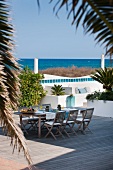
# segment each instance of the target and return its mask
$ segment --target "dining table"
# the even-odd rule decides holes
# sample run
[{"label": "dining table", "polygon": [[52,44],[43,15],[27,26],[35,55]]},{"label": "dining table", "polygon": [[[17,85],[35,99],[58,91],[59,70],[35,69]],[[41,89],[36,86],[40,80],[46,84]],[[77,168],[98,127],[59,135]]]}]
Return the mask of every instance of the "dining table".
[{"label": "dining table", "polygon": [[[37,124],[38,128],[38,138],[41,138],[41,125],[42,119],[43,121],[45,117],[45,122],[47,120],[54,119],[56,113],[56,109],[52,109],[55,111],[51,111],[47,112],[44,110],[38,110],[34,112],[34,111],[23,112],[19,111],[18,112],[14,112],[14,114],[16,114],[20,116],[20,124],[22,121],[22,117],[23,115],[30,116],[38,117],[38,126]],[[61,110],[65,110],[67,114],[66,118],[67,118],[69,111],[70,110],[74,109],[75,111],[75,109],[79,110],[79,115],[81,112],[82,111],[83,111],[87,109],[88,108],[78,107],[70,107],[68,108],[66,107]]]},{"label": "dining table", "polygon": [[46,120],[50,119],[48,120],[53,119],[54,119],[55,115],[55,112],[47,112],[43,110],[36,110],[38,111],[33,112],[35,111],[22,112],[20,111],[14,112],[14,114],[19,115],[20,119],[20,123],[21,125],[23,114],[25,116],[29,116],[30,118],[30,116],[34,117],[38,117],[38,126],[37,124],[38,128],[38,138],[41,138],[41,123],[43,118],[43,121],[45,117],[45,121]]}]

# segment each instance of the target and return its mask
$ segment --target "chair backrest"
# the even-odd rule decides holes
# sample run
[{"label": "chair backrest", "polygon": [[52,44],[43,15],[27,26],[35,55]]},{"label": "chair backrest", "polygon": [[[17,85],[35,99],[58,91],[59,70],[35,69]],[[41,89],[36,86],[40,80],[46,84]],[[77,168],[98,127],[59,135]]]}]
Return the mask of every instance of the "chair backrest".
[{"label": "chair backrest", "polygon": [[49,108],[50,110],[51,108],[51,104],[42,104],[41,106],[42,110],[45,110],[47,105]]},{"label": "chair backrest", "polygon": [[78,113],[79,110],[70,110],[68,116],[67,121],[75,121],[77,119]]},{"label": "chair backrest", "polygon": [[89,108],[87,109],[86,110],[86,111],[84,115],[84,119],[88,119],[91,120],[94,110],[94,108]]},{"label": "chair backrest", "polygon": [[61,123],[62,124],[65,118],[65,116],[66,112],[64,111],[58,111],[56,114],[54,121],[54,123]]}]

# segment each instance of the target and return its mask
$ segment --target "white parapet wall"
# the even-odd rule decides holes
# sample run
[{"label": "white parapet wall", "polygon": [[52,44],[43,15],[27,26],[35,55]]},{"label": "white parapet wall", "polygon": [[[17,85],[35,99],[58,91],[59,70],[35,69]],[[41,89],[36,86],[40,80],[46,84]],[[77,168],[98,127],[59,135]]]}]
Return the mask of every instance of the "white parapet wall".
[{"label": "white parapet wall", "polygon": [[87,103],[86,97],[88,94],[89,93],[85,93],[83,94],[76,94],[75,97],[75,107],[79,107],[84,105],[84,103]]},{"label": "white parapet wall", "polygon": [[97,116],[108,117],[109,117],[113,118],[113,101],[108,101],[98,100],[95,100],[91,101],[87,101],[87,107],[93,107],[94,109],[94,113],[93,114]]},{"label": "white parapet wall", "polygon": [[43,97],[40,104],[51,104],[52,109],[53,108],[57,108],[58,103],[59,104],[63,107],[66,107],[66,99],[68,95],[58,96],[46,95],[48,96]]},{"label": "white parapet wall", "polygon": [[[57,105],[60,104],[62,108],[63,107],[69,107],[68,103],[69,101],[68,102],[69,98],[69,95],[56,96],[52,95],[45,95],[47,96],[43,97],[40,103],[40,105],[43,104],[51,104],[52,109],[53,108],[57,108]],[[84,105],[82,104],[87,102],[86,97],[87,93],[85,94],[77,94],[73,96],[74,98],[74,102],[73,100],[74,104],[73,102],[72,105],[70,103],[70,107],[79,107]]]}]

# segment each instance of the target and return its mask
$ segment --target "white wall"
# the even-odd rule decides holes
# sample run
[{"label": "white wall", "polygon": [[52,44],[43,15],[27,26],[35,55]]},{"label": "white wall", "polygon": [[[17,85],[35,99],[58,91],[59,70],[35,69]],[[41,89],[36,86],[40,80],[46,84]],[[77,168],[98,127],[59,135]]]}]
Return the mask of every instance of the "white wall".
[{"label": "white wall", "polygon": [[51,87],[53,86],[46,86],[45,85],[44,90],[46,90],[48,95],[51,95]]},{"label": "white wall", "polygon": [[52,96],[46,95],[48,96],[43,97],[40,103],[41,104],[51,104],[52,109],[53,108],[57,108],[57,106],[59,103],[62,107],[66,107],[66,99],[68,95],[58,96],[54,96],[50,95]]},{"label": "white wall", "polygon": [[[78,82],[70,83],[72,82],[68,83],[59,83],[57,84],[62,85],[63,89],[64,87],[65,89],[66,94],[70,95],[71,94],[75,95],[75,89],[76,87],[80,88],[89,87],[90,89],[90,93],[96,91],[100,91],[98,90],[103,91],[102,84],[99,83],[95,81],[90,81],[92,82]],[[45,90],[47,90],[49,95],[51,94],[51,87],[55,85],[53,84],[46,84],[48,85],[44,84],[45,85],[42,84]]]},{"label": "white wall", "polygon": [[87,102],[86,97],[88,94],[89,93],[84,93],[82,94],[76,94],[75,97],[75,107],[83,106],[84,105],[82,104]]},{"label": "white wall", "polygon": [[[101,90],[99,91],[103,91],[102,84],[98,83],[100,82],[94,81],[84,81],[82,82],[67,82],[53,83],[46,83],[41,85],[46,86],[54,86],[54,84],[58,84],[63,86],[64,87],[75,87],[73,88],[78,87],[79,88],[90,87],[91,91],[92,92]],[[69,79],[69,77],[65,77],[52,75],[44,74],[44,75],[45,78],[43,79],[47,80],[52,79],[50,80],[57,79]],[[76,79],[83,78],[91,78],[89,75],[88,76],[76,77]],[[71,79],[73,79],[72,77]]]},{"label": "white wall", "polygon": [[65,90],[64,91],[66,95],[68,95],[72,94],[72,87],[63,87]]},{"label": "white wall", "polygon": [[94,115],[99,116],[108,117],[112,117],[113,119],[113,101],[109,101],[97,100],[92,101],[94,102],[90,101],[87,101],[87,107],[94,107]]},{"label": "white wall", "polygon": [[90,92],[98,91],[100,91],[98,90],[103,91],[103,90],[102,86],[103,88],[102,84],[99,83],[95,81],[90,81],[92,82],[78,82],[70,84],[70,85],[68,86],[73,88],[73,93],[75,93],[75,89],[76,87],[80,88],[89,87],[90,88]]},{"label": "white wall", "polygon": [[[51,93],[51,87],[55,85],[54,84],[54,83],[47,83],[43,84],[42,84],[44,88],[44,89],[48,91],[47,96],[46,96],[42,99],[41,103],[51,103],[52,107],[55,108],[56,108],[57,105],[62,103],[63,106],[66,107],[66,97],[69,96],[71,94],[73,94],[75,97],[75,106],[82,106],[84,105],[82,104],[87,102],[86,97],[88,94],[93,92],[96,91],[103,91],[103,87],[102,84],[99,83],[95,81],[86,81],[82,82],[70,82],[60,83],[56,83],[55,84],[60,85],[64,88],[67,95],[67,96],[66,95],[62,96],[52,96]],[[75,89],[76,87],[80,88],[89,87],[90,91],[89,93],[83,93],[77,94],[75,93]]]},{"label": "white wall", "polygon": [[[51,104],[52,108],[57,108],[58,103],[59,104],[63,107],[66,107],[66,100],[69,95],[57,96],[49,95],[45,95],[47,96],[43,97],[40,103],[41,104]],[[74,95],[75,97],[75,106],[74,107],[84,106],[83,105],[83,103],[87,102],[86,97],[87,93],[83,94],[78,94]]]}]

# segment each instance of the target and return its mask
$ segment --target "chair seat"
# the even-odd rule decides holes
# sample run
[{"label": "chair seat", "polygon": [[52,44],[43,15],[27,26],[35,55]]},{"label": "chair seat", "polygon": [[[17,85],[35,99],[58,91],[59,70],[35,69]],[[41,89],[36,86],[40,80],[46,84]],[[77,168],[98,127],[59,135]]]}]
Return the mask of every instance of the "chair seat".
[{"label": "chair seat", "polygon": [[68,121],[66,120],[64,120],[63,123],[64,124]]},{"label": "chair seat", "polygon": [[37,117],[33,116],[33,119],[40,119]]},{"label": "chair seat", "polygon": [[27,121],[31,119],[32,118],[27,117],[23,117],[22,120],[23,121]]},{"label": "chair seat", "polygon": [[90,121],[89,119],[85,119],[83,120],[83,118],[77,118],[76,121]]},{"label": "chair seat", "polygon": [[76,121],[82,121],[84,119],[82,118],[77,118]]},{"label": "chair seat", "polygon": [[28,117],[24,117],[23,116],[22,121],[35,121],[33,120],[37,121],[39,119],[36,117],[31,117],[33,118]]},{"label": "chair seat", "polygon": [[[47,122],[44,123],[51,126],[53,125],[53,121],[49,121]],[[54,126],[61,125],[60,123],[54,123]]]},{"label": "chair seat", "polygon": [[75,121],[70,121],[72,120],[68,121],[67,120],[67,124],[75,123],[73,122]]},{"label": "chair seat", "polygon": [[91,120],[89,119],[84,119],[84,121],[86,121],[87,122]]},{"label": "chair seat", "polygon": [[65,120],[64,119],[63,124],[68,123],[66,124],[70,123],[68,124],[74,123],[74,121],[70,120],[69,121]]}]

